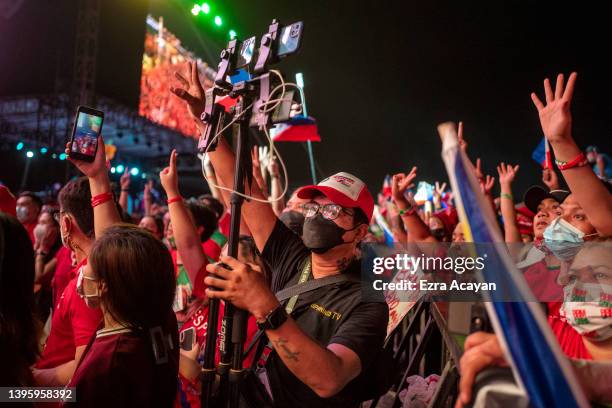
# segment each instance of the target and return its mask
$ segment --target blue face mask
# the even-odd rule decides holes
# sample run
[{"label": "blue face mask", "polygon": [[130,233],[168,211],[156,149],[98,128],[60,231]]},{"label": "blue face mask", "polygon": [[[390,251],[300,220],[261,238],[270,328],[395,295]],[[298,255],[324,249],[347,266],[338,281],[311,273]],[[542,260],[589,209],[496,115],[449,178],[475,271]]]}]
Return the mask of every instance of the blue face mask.
[{"label": "blue face mask", "polygon": [[584,242],[584,233],[560,217],[558,217],[546,228],[543,235],[544,239],[544,244],[553,254],[557,258],[564,261],[568,261],[574,258]]}]

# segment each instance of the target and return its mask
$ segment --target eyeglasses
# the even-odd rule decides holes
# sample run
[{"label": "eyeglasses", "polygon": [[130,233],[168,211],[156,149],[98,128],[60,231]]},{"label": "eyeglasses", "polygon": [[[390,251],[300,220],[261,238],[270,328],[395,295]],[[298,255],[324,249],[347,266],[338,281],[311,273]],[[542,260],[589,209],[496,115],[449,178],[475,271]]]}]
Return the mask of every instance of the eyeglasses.
[{"label": "eyeglasses", "polygon": [[324,218],[330,220],[335,220],[339,215],[341,211],[353,217],[354,213],[348,211],[341,206],[336,204],[329,204],[321,205],[315,202],[310,203],[305,203],[302,207],[305,219],[306,218],[314,217],[319,211]]}]

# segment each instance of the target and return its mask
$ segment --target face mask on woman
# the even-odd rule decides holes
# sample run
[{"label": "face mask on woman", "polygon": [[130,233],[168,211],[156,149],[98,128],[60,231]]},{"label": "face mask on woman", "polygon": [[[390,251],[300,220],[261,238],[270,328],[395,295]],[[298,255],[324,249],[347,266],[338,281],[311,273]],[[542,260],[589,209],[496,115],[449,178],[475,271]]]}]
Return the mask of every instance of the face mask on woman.
[{"label": "face mask on woman", "polygon": [[33,232],[35,237],[36,242],[41,242],[45,236],[47,231],[47,227],[45,225],[41,224],[37,224],[35,227]]},{"label": "face mask on woman", "polygon": [[98,287],[96,287],[96,293],[88,295],[84,292],[83,281],[85,279],[95,281],[99,280],[98,279],[86,276],[83,273],[83,266],[79,270],[79,274],[77,279],[77,283],[76,287],[77,293],[85,302],[87,306],[91,308],[95,308],[99,307],[99,301],[100,295]]},{"label": "face mask on woman", "polygon": [[561,316],[565,317],[568,323],[580,334],[595,342],[604,341],[612,338],[612,286],[593,283],[582,283],[578,281],[564,286],[564,302],[560,312]]},{"label": "face mask on woman", "polygon": [[[559,259],[565,261],[571,260],[577,253],[580,249],[584,241],[585,234],[574,226],[560,217],[558,217],[546,228],[543,234],[545,246]],[[593,235],[597,234],[589,234]]]}]

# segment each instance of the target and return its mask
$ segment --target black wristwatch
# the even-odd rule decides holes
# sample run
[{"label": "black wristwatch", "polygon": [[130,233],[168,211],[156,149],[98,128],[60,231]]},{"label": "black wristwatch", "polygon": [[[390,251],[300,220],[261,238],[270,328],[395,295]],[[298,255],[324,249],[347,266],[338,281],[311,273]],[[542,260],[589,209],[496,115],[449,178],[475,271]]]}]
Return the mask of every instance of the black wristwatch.
[{"label": "black wristwatch", "polygon": [[288,317],[288,315],[283,306],[280,303],[276,308],[269,313],[268,314],[263,322],[257,322],[257,325],[260,330],[274,330],[279,328],[283,324],[284,324]]}]

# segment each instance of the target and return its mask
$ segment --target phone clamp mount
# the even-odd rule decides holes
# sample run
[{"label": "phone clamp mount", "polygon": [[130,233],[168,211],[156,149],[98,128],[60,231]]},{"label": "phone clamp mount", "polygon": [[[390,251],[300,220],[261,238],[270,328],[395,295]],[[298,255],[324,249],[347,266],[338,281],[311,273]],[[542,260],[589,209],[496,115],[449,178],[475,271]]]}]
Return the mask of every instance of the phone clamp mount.
[{"label": "phone clamp mount", "polygon": [[[253,72],[257,76],[232,84],[227,78],[238,73],[238,69],[249,65],[253,56],[254,36],[244,42],[233,38],[221,53],[216,77],[213,86],[205,91],[206,103],[200,119],[204,125],[197,149],[202,153],[214,151],[218,144],[217,136],[223,124],[226,113],[225,107],[218,102],[223,97],[228,96],[237,100],[230,113],[234,116],[231,121],[236,142],[235,149],[236,158],[233,191],[230,200],[230,231],[228,239],[228,255],[237,258],[240,229],[241,208],[244,201],[245,181],[251,182],[249,136],[249,129],[254,128],[258,130],[268,129],[273,125],[268,106],[270,100],[272,83],[269,66],[278,62],[284,57],[297,51],[300,43],[303,23],[299,22],[283,28],[277,20],[273,20],[269,27],[268,32],[262,36],[261,42]],[[243,363],[243,345],[246,339],[247,315],[245,311],[235,308],[231,303],[226,302],[219,335],[217,331],[220,305],[219,299],[210,299],[207,326],[209,328],[206,339],[201,376],[202,387],[201,402],[202,407],[225,407],[238,408],[240,400],[240,384],[244,374]],[[279,52],[280,35],[291,40],[294,47],[287,51]],[[220,337],[219,351],[220,355],[219,364],[215,367],[217,335]],[[217,394],[213,395],[214,384],[218,376],[219,383]]]}]

